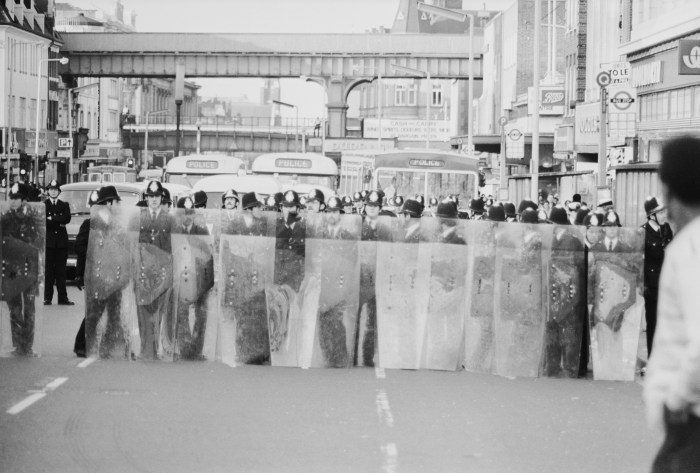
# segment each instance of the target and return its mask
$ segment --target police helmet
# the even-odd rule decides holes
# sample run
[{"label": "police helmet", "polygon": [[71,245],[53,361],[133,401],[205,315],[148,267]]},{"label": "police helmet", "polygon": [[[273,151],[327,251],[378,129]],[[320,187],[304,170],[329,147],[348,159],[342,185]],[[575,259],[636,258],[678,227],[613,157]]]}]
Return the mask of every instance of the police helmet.
[{"label": "police helmet", "polygon": [[307,203],[316,201],[321,203],[322,205],[325,201],[325,197],[322,191],[318,189],[313,189],[307,194],[306,199]]},{"label": "police helmet", "polygon": [[178,199],[176,207],[182,209],[193,209],[195,206],[193,199],[189,196],[185,196],[187,197],[182,197]]},{"label": "police helmet", "polygon": [[506,220],[505,210],[503,206],[499,204],[494,204],[489,207],[487,214],[487,219],[491,221],[500,222],[505,222]]},{"label": "police helmet", "polygon": [[567,213],[563,206],[557,205],[552,208],[549,216],[549,220],[554,224],[565,225],[569,225],[570,223],[567,217]]},{"label": "police helmet", "polygon": [[482,199],[476,198],[478,199],[471,199],[469,206],[469,209],[473,211],[478,214],[483,214],[484,210],[484,202]]},{"label": "police helmet", "polygon": [[574,225],[584,225],[584,220],[586,216],[590,213],[590,209],[586,207],[582,207],[577,211],[576,216],[574,220]]},{"label": "police helmet", "polygon": [[208,197],[205,191],[201,190],[200,191],[196,191],[191,197],[194,205],[194,208],[202,208],[206,207],[208,199]]},{"label": "police helmet", "polygon": [[[241,206],[243,210],[251,209],[259,206],[262,204],[258,200],[254,192],[248,192],[243,195],[241,201]],[[269,197],[273,199],[274,204],[274,195]],[[276,208],[276,202],[275,205]]]},{"label": "police helmet", "polygon": [[146,197],[151,196],[163,196],[163,187],[161,182],[153,180],[149,182],[149,183],[144,194]]},{"label": "police helmet", "polygon": [[520,203],[517,210],[517,214],[522,214],[526,209],[530,209],[536,211],[538,207],[538,205],[534,202],[530,200],[525,199],[520,202]]},{"label": "police helmet", "polygon": [[354,202],[361,202],[364,200],[363,197],[362,193],[358,191],[353,193],[352,200]]},{"label": "police helmet", "polygon": [[437,198],[435,197],[431,197],[429,200],[429,205],[430,207],[434,207],[438,206],[439,202]]},{"label": "police helmet", "polygon": [[657,201],[656,197],[649,197],[644,201],[644,206],[647,217],[649,217],[665,209],[665,207]]},{"label": "police helmet", "polygon": [[364,201],[367,206],[374,206],[381,207],[382,205],[382,199],[380,195],[377,191],[373,191],[368,193],[366,199],[365,197]]},{"label": "police helmet", "polygon": [[398,213],[401,214],[407,214],[415,218],[420,218],[422,214],[423,208],[419,202],[415,200],[411,199],[406,199],[403,203]]},{"label": "police helmet", "polygon": [[96,200],[93,204],[103,205],[109,201],[119,201],[121,200],[117,191],[115,187],[111,185],[102,187],[97,191],[97,196]]},{"label": "police helmet", "polygon": [[449,200],[445,200],[437,205],[435,216],[441,218],[450,218],[454,219],[458,217],[458,213],[457,208],[453,201]]},{"label": "police helmet", "polygon": [[328,200],[325,210],[327,212],[339,211],[340,213],[344,213],[342,200],[339,197],[335,196],[331,196]]},{"label": "police helmet", "polygon": [[230,189],[225,192],[222,195],[221,199],[222,205],[225,204],[226,199],[230,198],[234,198],[238,203],[239,199],[238,192],[233,189]]},{"label": "police helmet", "polygon": [[172,205],[173,202],[170,193],[168,189],[164,187],[163,190],[163,194],[161,204],[164,205]]},{"label": "police helmet", "polygon": [[59,190],[59,193],[61,191],[61,187],[57,180],[56,179],[52,179],[46,187],[47,192],[50,189],[55,189]]},{"label": "police helmet", "polygon": [[425,205],[425,199],[423,195],[421,194],[417,194],[419,195],[416,195],[415,199],[420,205],[424,207]]},{"label": "police helmet", "polygon": [[531,224],[535,224],[539,223],[539,218],[537,210],[528,207],[522,211],[520,215],[521,223]]},{"label": "police helmet", "polygon": [[93,190],[90,194],[88,198],[88,203],[89,207],[91,207],[96,204],[99,198],[99,194],[98,190]]},{"label": "police helmet", "polygon": [[397,196],[399,195],[395,196],[394,195],[391,205],[398,208],[398,207],[402,207],[406,201],[407,200],[404,200],[403,196]]},{"label": "police helmet", "polygon": [[342,199],[342,205],[345,207],[354,205],[353,204],[353,198],[347,195],[344,195]]},{"label": "police helmet", "polygon": [[602,226],[612,226],[621,227],[620,219],[618,214],[613,210],[608,210],[605,214],[604,220],[602,224]]},{"label": "police helmet", "polygon": [[284,207],[299,207],[302,205],[298,193],[292,190],[288,190],[283,194],[283,198],[280,204]]},{"label": "police helmet", "polygon": [[516,209],[514,203],[510,202],[505,202],[503,205],[505,212],[507,218],[514,218],[516,215]]}]

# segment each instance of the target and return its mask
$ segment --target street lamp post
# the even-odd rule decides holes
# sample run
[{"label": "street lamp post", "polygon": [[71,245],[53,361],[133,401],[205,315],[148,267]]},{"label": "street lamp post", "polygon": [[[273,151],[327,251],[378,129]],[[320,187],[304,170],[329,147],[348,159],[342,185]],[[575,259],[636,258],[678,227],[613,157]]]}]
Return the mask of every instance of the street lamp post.
[{"label": "street lamp post", "polygon": [[422,11],[436,16],[461,22],[465,22],[469,18],[469,49],[468,94],[468,105],[467,110],[468,114],[467,119],[468,123],[467,148],[471,154],[473,150],[473,82],[473,61],[474,53],[473,49],[474,33],[474,15],[445,8],[439,7],[420,2],[418,4],[418,11]]},{"label": "street lamp post", "polygon": [[399,65],[391,64],[391,67],[395,70],[399,71],[419,77],[424,77],[427,79],[426,96],[426,118],[427,122],[426,139],[426,149],[430,149],[430,112],[431,92],[430,88],[431,82],[431,77],[430,72],[418,70]]},{"label": "street lamp post", "polygon": [[[144,157],[145,162],[147,168],[149,163],[148,160],[148,139],[149,119],[149,115],[154,114],[164,113],[170,111],[167,109],[162,110],[154,111],[150,111],[146,112],[145,132],[144,137]],[[144,164],[142,159],[141,167]]]},{"label": "street lamp post", "polygon": [[99,82],[86,85],[68,89],[68,119],[69,137],[72,143],[71,149],[71,153],[68,164],[68,173],[69,179],[72,179],[73,173],[73,162],[74,152],[76,148],[73,132],[73,93],[78,93],[87,89],[99,86]]},{"label": "street lamp post", "polygon": [[35,134],[34,167],[34,176],[31,176],[38,186],[38,156],[40,127],[41,103],[41,80],[42,76],[41,69],[42,62],[59,62],[64,65],[70,61],[65,57],[60,58],[41,58],[38,60],[37,71],[37,90],[36,99],[37,103],[36,107]]},{"label": "street lamp post", "polygon": [[298,126],[299,124],[298,107],[295,105],[280,101],[276,100],[272,100],[273,103],[282,106],[295,109],[296,113],[295,134],[295,148],[298,153],[299,149],[298,139],[299,137],[299,131]]}]

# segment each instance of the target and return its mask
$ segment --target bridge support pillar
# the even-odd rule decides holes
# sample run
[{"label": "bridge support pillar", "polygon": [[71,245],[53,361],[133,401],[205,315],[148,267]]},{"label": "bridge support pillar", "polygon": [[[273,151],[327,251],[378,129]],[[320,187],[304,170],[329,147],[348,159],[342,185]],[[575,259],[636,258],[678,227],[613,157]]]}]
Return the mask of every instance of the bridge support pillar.
[{"label": "bridge support pillar", "polygon": [[346,136],[346,122],[348,106],[347,103],[347,95],[349,92],[348,86],[352,81],[343,77],[333,76],[328,79],[326,83],[326,91],[328,99],[327,107],[328,111],[328,137],[335,138],[341,138]]}]

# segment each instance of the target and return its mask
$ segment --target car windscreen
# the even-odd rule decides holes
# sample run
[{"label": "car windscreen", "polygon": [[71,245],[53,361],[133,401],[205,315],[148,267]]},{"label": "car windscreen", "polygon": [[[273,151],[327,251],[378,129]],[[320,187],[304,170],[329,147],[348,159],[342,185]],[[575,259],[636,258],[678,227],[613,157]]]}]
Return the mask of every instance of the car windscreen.
[{"label": "car windscreen", "polygon": [[[88,199],[92,190],[85,190],[68,190],[61,192],[60,199],[69,203],[72,214],[90,214],[90,207],[88,204]],[[140,195],[138,192],[130,191],[118,191],[121,201],[120,205],[127,206],[135,206],[140,199]]]}]

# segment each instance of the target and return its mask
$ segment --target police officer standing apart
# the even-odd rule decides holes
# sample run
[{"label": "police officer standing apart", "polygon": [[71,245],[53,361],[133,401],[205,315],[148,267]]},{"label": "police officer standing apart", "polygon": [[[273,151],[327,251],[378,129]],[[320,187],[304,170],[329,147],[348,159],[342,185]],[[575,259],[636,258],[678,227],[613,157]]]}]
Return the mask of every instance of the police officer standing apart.
[{"label": "police officer standing apart", "polygon": [[66,287],[66,265],[68,253],[68,238],[66,226],[71,220],[70,204],[59,199],[60,187],[58,183],[54,178],[47,187],[49,198],[45,201],[46,211],[46,251],[44,305],[51,305],[53,296],[53,288],[55,283],[58,294],[58,305],[73,305],[74,303],[68,299]]},{"label": "police officer standing apart", "polygon": [[666,219],[665,207],[659,203],[655,197],[648,197],[644,204],[647,217],[647,221],[642,227],[645,231],[644,287],[647,349],[650,356],[656,327],[657,313],[657,307],[660,273],[664,258],[665,247],[673,240],[673,233]]}]

